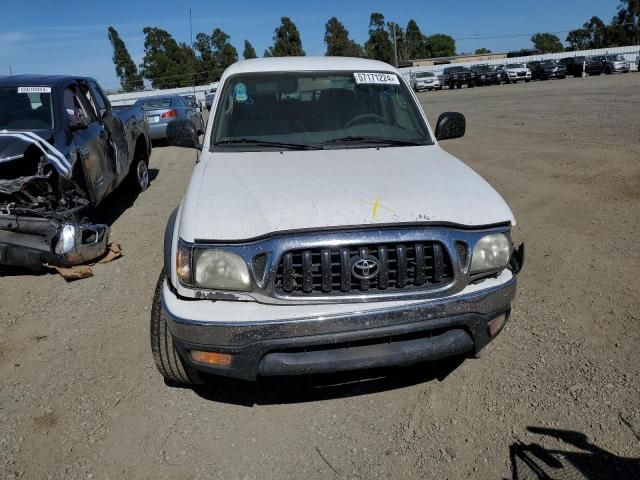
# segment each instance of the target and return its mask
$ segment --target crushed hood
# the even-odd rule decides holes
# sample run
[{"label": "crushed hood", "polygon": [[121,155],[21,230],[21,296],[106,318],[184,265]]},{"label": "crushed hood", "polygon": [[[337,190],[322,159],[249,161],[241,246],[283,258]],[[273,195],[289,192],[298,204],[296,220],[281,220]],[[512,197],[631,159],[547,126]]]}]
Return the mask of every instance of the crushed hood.
[{"label": "crushed hood", "polygon": [[435,145],[422,147],[354,149],[270,152],[203,153],[201,162],[197,165],[183,205],[180,226],[180,236],[187,241],[202,240],[243,240],[281,231],[316,228],[403,223],[444,222],[468,226],[479,226],[515,222],[512,212],[499,194],[483,179],[463,163]]},{"label": "crushed hood", "polygon": [[72,168],[72,162],[66,156],[45,140],[46,135],[44,131],[30,131],[0,130],[0,163],[18,160],[22,157],[29,146],[33,145],[41,151],[45,159],[49,163],[63,176],[68,178],[71,174]]}]

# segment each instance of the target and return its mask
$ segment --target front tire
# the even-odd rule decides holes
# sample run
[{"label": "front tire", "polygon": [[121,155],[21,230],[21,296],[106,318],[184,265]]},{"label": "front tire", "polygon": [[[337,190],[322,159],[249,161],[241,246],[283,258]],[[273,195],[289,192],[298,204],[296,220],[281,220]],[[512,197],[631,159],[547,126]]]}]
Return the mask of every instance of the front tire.
[{"label": "front tire", "polygon": [[164,282],[166,276],[164,270],[160,274],[156,287],[152,303],[150,321],[150,337],[152,354],[156,365],[159,371],[168,382],[177,385],[191,385],[203,383],[199,373],[184,362],[178,353],[168,329],[166,318],[162,309],[161,298],[161,294]]},{"label": "front tire", "polygon": [[143,155],[136,155],[132,164],[129,176],[129,182],[132,189],[135,193],[140,193],[144,191],[148,188],[150,180],[149,181],[148,161]]}]

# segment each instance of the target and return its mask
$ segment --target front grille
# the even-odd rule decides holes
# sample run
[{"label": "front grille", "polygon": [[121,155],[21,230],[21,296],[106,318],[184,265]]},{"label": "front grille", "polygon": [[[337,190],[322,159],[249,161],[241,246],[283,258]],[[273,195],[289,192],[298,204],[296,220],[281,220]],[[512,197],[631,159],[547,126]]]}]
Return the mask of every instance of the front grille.
[{"label": "front grille", "polygon": [[[275,291],[280,294],[295,296],[340,295],[349,294],[395,292],[410,290],[426,290],[445,286],[453,281],[453,270],[451,258],[440,242],[417,242],[416,243],[378,244],[296,250],[286,252],[280,260],[277,270],[275,282]],[[361,260],[367,260],[371,268],[365,269],[355,264]]]},{"label": "front grille", "polygon": [[526,72],[518,72],[517,75],[521,77],[522,77],[526,76]]}]

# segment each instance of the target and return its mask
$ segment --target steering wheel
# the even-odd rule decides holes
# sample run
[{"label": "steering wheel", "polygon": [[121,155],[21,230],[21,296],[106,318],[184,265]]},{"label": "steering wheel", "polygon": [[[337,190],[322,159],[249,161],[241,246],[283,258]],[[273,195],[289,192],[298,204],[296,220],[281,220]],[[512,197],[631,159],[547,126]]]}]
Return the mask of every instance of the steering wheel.
[{"label": "steering wheel", "polygon": [[345,123],[344,128],[350,127],[364,119],[369,118],[380,121],[377,123],[385,123],[385,118],[379,114],[373,113],[365,113],[356,116],[349,120]]}]

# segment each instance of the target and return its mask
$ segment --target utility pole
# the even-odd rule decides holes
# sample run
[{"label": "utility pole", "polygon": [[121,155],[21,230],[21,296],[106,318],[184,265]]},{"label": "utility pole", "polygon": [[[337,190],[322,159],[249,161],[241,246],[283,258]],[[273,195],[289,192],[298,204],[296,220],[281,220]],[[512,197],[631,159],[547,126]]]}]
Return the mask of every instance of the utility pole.
[{"label": "utility pole", "polygon": [[9,65],[9,72],[10,76],[13,76],[12,69],[11,65]]},{"label": "utility pole", "polygon": [[[193,40],[192,18],[192,10],[193,9],[189,8],[189,12],[190,34],[190,45],[193,52],[194,47]],[[192,67],[192,81],[193,93],[195,96],[195,61]],[[195,56],[195,51],[194,54]]]},{"label": "utility pole", "polygon": [[398,68],[398,59],[397,46],[397,42],[396,23],[394,22],[391,24],[393,25],[394,53],[395,67]]}]

